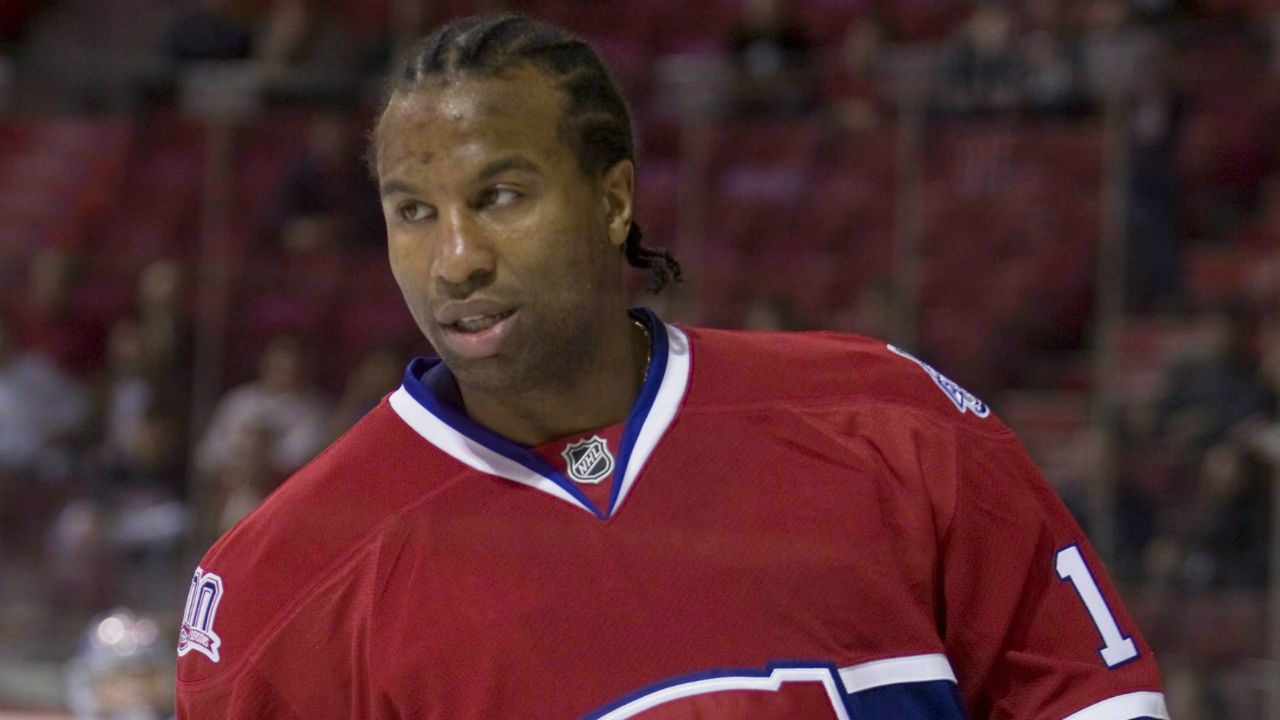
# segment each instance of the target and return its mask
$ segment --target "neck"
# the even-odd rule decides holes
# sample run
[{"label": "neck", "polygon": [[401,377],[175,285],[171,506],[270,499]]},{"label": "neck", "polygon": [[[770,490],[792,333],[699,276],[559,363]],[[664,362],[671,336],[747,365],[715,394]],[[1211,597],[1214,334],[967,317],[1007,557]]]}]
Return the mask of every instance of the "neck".
[{"label": "neck", "polygon": [[601,350],[596,360],[582,372],[556,386],[539,388],[515,395],[493,395],[459,386],[466,411],[471,419],[513,441],[532,446],[588,430],[618,424],[627,418],[644,381],[649,359],[649,341],[626,313],[602,332]]}]

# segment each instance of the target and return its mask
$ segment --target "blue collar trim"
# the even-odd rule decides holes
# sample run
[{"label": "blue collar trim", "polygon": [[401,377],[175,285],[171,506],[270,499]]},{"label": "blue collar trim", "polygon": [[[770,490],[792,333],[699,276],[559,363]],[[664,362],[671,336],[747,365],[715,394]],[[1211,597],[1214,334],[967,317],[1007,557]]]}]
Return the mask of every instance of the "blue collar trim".
[{"label": "blue collar trim", "polygon": [[616,507],[633,449],[661,388],[668,364],[669,342],[666,327],[654,313],[646,308],[635,308],[630,315],[644,324],[651,339],[650,363],[646,378],[624,426],[613,473],[609,507],[603,511],[595,506],[576,484],[530,448],[500,435],[474,421],[461,410],[437,396],[424,379],[429,372],[449,372],[440,358],[416,358],[407,366],[402,388],[423,408],[453,430],[471,441],[520,465],[554,483],[602,520],[611,516]]}]

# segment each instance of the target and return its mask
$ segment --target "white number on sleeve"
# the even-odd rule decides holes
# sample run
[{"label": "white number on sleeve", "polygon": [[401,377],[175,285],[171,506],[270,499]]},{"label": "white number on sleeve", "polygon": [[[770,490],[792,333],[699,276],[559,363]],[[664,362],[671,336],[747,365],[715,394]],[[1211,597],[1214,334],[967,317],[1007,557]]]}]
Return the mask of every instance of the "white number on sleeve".
[{"label": "white number on sleeve", "polygon": [[1099,652],[1110,669],[1136,657],[1138,653],[1134,640],[1123,635],[1077,545],[1071,545],[1058,551],[1056,555],[1056,570],[1060,579],[1071,582],[1084,604],[1104,643]]}]

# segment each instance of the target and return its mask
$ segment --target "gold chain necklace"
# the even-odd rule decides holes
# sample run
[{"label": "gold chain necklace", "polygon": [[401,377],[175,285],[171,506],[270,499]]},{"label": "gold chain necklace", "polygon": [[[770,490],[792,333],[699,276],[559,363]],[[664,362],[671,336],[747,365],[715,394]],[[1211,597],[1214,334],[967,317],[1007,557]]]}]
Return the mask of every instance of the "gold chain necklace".
[{"label": "gold chain necklace", "polygon": [[643,379],[647,380],[650,364],[651,366],[653,348],[652,337],[646,324],[637,319],[633,318],[633,322],[642,332],[644,336],[647,350],[645,370]]}]

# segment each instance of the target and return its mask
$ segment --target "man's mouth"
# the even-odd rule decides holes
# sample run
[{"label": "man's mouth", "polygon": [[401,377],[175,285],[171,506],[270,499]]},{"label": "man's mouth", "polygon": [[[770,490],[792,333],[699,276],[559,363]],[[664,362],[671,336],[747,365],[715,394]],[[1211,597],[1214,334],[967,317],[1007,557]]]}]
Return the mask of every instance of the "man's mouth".
[{"label": "man's mouth", "polygon": [[485,331],[514,314],[514,309],[500,313],[474,316],[461,319],[447,326],[450,329],[464,333],[477,333]]},{"label": "man's mouth", "polygon": [[491,308],[476,308],[485,314],[467,315],[447,324],[442,324],[444,331],[442,342],[456,357],[475,360],[498,354],[517,320],[518,310],[512,309],[484,313]]}]

